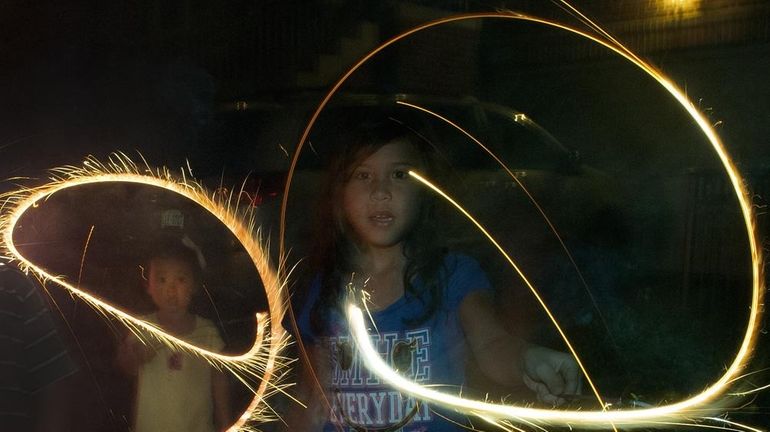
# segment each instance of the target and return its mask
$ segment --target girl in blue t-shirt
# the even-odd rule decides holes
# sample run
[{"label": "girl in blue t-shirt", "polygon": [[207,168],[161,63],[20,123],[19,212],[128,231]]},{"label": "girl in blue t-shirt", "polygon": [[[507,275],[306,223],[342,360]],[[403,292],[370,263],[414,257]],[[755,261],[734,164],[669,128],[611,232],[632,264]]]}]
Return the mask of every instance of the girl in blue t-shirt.
[{"label": "girl in blue t-shirt", "polygon": [[392,368],[420,385],[442,386],[443,391],[458,394],[463,384],[466,359],[472,355],[486,376],[505,385],[526,384],[544,402],[559,404],[561,395],[578,393],[580,384],[579,369],[570,355],[521,342],[507,333],[496,320],[491,301],[489,280],[476,261],[465,255],[447,252],[441,241],[440,222],[435,219],[433,196],[407,174],[411,169],[430,177],[434,172],[434,150],[427,141],[396,120],[389,118],[363,124],[345,138],[329,169],[327,185],[320,201],[320,221],[314,259],[316,276],[305,293],[296,314],[297,327],[312,364],[299,381],[299,399],[308,403],[310,410],[285,418],[291,431],[377,430],[430,431],[460,431],[465,419],[397,392],[368,370],[355,351],[342,308],[349,285],[363,287],[369,296],[369,313],[374,322],[371,342]]}]

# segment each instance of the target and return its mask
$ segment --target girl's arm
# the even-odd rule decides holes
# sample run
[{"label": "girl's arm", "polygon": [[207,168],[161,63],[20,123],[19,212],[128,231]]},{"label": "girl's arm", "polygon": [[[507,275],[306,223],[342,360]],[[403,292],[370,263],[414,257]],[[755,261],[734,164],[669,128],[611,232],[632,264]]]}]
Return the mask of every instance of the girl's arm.
[{"label": "girl's arm", "polygon": [[212,397],[214,405],[214,417],[215,425],[218,431],[225,431],[230,427],[233,420],[231,417],[231,406],[229,386],[226,374],[212,367],[211,369],[212,379]]},{"label": "girl's arm", "polygon": [[545,403],[559,404],[564,402],[558,395],[578,393],[580,386],[580,374],[576,363],[572,357],[565,353],[530,344],[509,334],[499,323],[494,309],[488,295],[478,290],[465,296],[460,306],[460,320],[468,343],[483,373],[491,379],[501,384],[510,386],[524,384],[537,393],[539,399]]},{"label": "girl's arm", "polygon": [[306,407],[295,401],[289,401],[290,405],[283,419],[287,431],[320,431],[328,420],[330,411],[331,395],[318,385],[324,386],[331,382],[328,373],[330,369],[331,356],[328,349],[317,346],[306,346],[310,360],[313,366],[312,371],[304,361],[298,369],[296,390],[293,396]]}]

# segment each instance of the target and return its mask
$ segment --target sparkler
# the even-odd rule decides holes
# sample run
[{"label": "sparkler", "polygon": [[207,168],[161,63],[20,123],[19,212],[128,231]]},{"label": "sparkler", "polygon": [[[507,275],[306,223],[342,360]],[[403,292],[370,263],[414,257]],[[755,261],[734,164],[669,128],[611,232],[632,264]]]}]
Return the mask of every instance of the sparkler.
[{"label": "sparkler", "polygon": [[[182,351],[206,360],[214,367],[232,373],[254,393],[254,397],[245,411],[228,431],[254,430],[249,424],[273,420],[276,416],[265,400],[277,392],[283,392],[288,385],[284,381],[290,360],[281,355],[290,338],[279,324],[285,312],[286,296],[282,265],[276,270],[271,265],[261,239],[252,208],[217,194],[211,195],[183,169],[179,180],[166,168],[153,170],[147,165],[140,167],[123,154],[114,154],[105,165],[90,156],[81,167],[69,166],[52,170],[50,182],[41,186],[8,193],[1,196],[3,214],[0,218],[0,231],[2,238],[0,253],[15,261],[22,270],[30,272],[44,282],[53,282],[84,301],[103,315],[116,318],[145,343],[156,341],[174,350]],[[269,307],[269,316],[263,313],[256,314],[257,326],[255,343],[248,351],[240,355],[230,356],[208,351],[170,335],[157,326],[135,317],[72,284],[63,277],[50,274],[43,268],[24,257],[13,242],[14,228],[26,211],[59,191],[84,185],[99,183],[134,183],[160,188],[183,196],[195,202],[222,222],[239,240],[249,255],[263,282]]]},{"label": "sparkler", "polygon": [[[482,414],[485,420],[496,422],[513,419],[521,421],[588,427],[606,427],[612,425],[623,426],[627,428],[657,426],[668,423],[689,421],[694,418],[708,418],[701,409],[708,408],[705,404],[712,400],[725,386],[725,376],[717,383],[699,395],[685,401],[669,405],[644,409],[603,411],[567,411],[526,408],[469,400],[423,387],[401,376],[386,364],[372,345],[363,313],[354,301],[347,305],[347,314],[353,336],[360,353],[369,369],[402,392],[470,414]],[[414,171],[409,171],[409,175],[425,185],[447,200],[476,225],[500,251],[519,274],[541,304],[574,355],[598,398],[598,393],[572,347],[560,327],[535,289],[490,234],[459,204],[435,185]],[[712,410],[717,411],[717,407],[713,405]],[[700,410],[699,414],[695,414],[695,410]]]},{"label": "sparkler", "polygon": [[[302,149],[313,126],[319,115],[339,89],[358,69],[386,48],[418,32],[450,23],[479,19],[502,19],[526,21],[556,28],[578,35],[599,44],[621,56],[657,81],[687,112],[709,141],[724,167],[738,200],[746,231],[752,263],[752,293],[747,327],[736,355],[721,377],[700,393],[685,400],[653,408],[604,411],[573,411],[536,409],[474,401],[422,387],[401,377],[386,365],[371,345],[362,312],[355,304],[348,304],[347,311],[350,327],[367,367],[398,390],[410,395],[450,407],[460,412],[477,416],[506,430],[520,430],[512,422],[531,425],[550,424],[599,428],[618,425],[628,428],[678,425],[695,425],[695,419],[718,421],[709,415],[719,411],[728,404],[727,388],[744,369],[755,344],[764,292],[761,271],[761,253],[758,247],[749,195],[736,169],[720,139],[705,117],[675,84],[566,2],[562,0],[561,4],[587,26],[593,34],[566,25],[536,17],[513,12],[475,13],[443,18],[420,25],[395,36],[374,49],[359,60],[334,84],[313,113],[300,139],[289,169],[287,185],[282,203],[279,246],[282,256],[285,248],[284,241],[286,208],[292,177]],[[725,421],[726,426],[754,430],[747,426]]]}]

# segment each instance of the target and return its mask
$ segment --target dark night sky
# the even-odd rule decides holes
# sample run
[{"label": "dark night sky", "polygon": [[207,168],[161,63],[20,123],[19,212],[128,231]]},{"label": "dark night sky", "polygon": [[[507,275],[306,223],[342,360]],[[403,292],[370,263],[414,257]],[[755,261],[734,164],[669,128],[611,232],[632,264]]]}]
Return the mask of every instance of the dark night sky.
[{"label": "dark night sky", "polygon": [[185,142],[185,129],[193,129],[212,107],[215,89],[212,77],[203,70],[178,58],[182,53],[164,55],[162,47],[151,46],[146,23],[148,7],[144,2],[76,2],[37,2],[33,7],[22,1],[10,6],[6,1],[2,15],[2,83],[0,88],[4,121],[0,130],[0,145],[3,151],[3,170],[15,175],[49,166],[75,162],[91,152],[102,155],[110,151],[140,149],[159,163],[178,163],[189,149],[177,149],[173,142]]},{"label": "dark night sky", "polygon": [[[212,54],[220,47],[234,57],[247,58],[253,53],[246,48],[241,31],[263,15],[280,9],[248,7],[244,2],[230,1],[214,6],[191,0],[161,5],[141,0],[107,2],[77,0],[65,2],[4,2],[0,11],[0,94],[3,119],[0,128],[3,171],[15,175],[66,163],[75,163],[88,153],[106,154],[110,151],[139,149],[156,164],[178,165],[184,158],[207,152],[195,147],[207,145],[201,136],[216,114],[217,103],[238,97],[263,97],[247,80],[233,79],[239,75],[224,73]],[[714,120],[723,120],[725,139],[739,157],[756,169],[768,162],[766,139],[768,135],[768,87],[763,78],[768,70],[767,42],[718,46],[712,48],[655,52],[649,55],[697,100],[714,109]],[[481,96],[493,97],[513,92],[539,94],[540,100],[550,101],[549,86],[535,81],[521,88],[512,83],[504,67],[501,73],[489,68],[477,72],[492,84],[478,90]],[[553,74],[555,83],[561,95],[554,98],[583,100],[594,96],[581,93],[579,77],[570,85],[569,74],[579,76],[569,64],[536,74]],[[611,22],[620,7],[602,8],[600,2],[586,2],[586,9]],[[525,100],[542,118],[553,114],[559,103],[537,108],[538,95]],[[264,87],[282,89],[284,94],[297,92],[286,75]],[[601,75],[602,63],[581,62],[587,75]],[[523,2],[511,5],[556,14],[553,7],[536,6]],[[280,51],[291,48],[273,47],[267,50]],[[490,5],[478,4],[479,9],[488,10]],[[348,2],[354,10],[359,3]],[[491,53],[498,58],[504,51]],[[565,128],[563,135],[574,133]],[[258,165],[257,157],[248,158]],[[627,99],[633,101],[633,89]],[[280,70],[280,63],[271,66]]]}]

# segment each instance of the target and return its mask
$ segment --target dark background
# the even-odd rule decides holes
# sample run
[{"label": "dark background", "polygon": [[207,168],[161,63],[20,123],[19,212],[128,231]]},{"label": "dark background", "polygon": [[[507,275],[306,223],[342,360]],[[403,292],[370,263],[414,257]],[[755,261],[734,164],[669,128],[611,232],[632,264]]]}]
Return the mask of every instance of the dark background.
[{"label": "dark background", "polygon": [[[454,168],[458,196],[492,228],[564,322],[600,385],[611,397],[639,397],[651,403],[680,398],[698,391],[728,364],[743,332],[750,284],[746,234],[723,169],[702,134],[657,83],[609,50],[564,31],[530,23],[500,19],[469,21],[422,32],[386,50],[349,79],[328,115],[319,121],[316,148],[305,154],[290,203],[290,217],[312,211],[317,162],[340,117],[361,109],[391,104],[396,94],[408,94],[453,118],[504,155],[558,227],[592,293],[591,297],[557,243],[508,178],[450,129],[423,118],[419,127],[441,142]],[[115,1],[5,1],[0,8],[0,177],[32,177],[25,184],[38,184],[49,167],[80,163],[90,153],[103,160],[116,150],[172,170],[190,163],[194,174],[209,188],[244,184],[262,223],[275,242],[278,209],[292,150],[320,97],[348,66],[381,42],[414,25],[451,14],[512,9],[580,26],[579,22],[555,3],[538,1],[282,1]],[[712,122],[745,179],[760,225],[759,241],[765,245],[764,210],[770,181],[770,5],[762,1],[585,0],[574,5],[671,78]],[[448,238],[480,258],[498,288],[507,327],[532,339],[559,348],[560,343],[506,263],[455,216],[447,216]],[[81,348],[90,338],[80,334],[81,355],[96,367],[88,381],[100,399],[86,427],[90,430],[125,430],[129,396],[109,394],[110,385],[127,385],[110,374],[111,345]],[[195,212],[178,203],[159,204],[143,214],[138,200],[119,232],[98,241],[130,248],[132,225],[158,231],[157,210],[166,207]],[[498,118],[483,103],[531,117],[560,144],[543,145],[543,137]],[[202,239],[222,268],[235,268],[239,252],[221,236],[208,233]],[[117,262],[93,262],[86,272],[95,282],[136,276]],[[298,218],[288,220],[294,260],[303,257],[303,241],[313,228]],[[756,426],[767,423],[767,403],[764,396],[734,415]],[[222,294],[237,297],[252,289],[233,272],[220,274]],[[98,317],[73,303],[63,307],[65,320],[85,328]],[[84,222],[58,244],[81,250],[88,223]],[[77,219],[60,210],[39,218],[41,226],[64,225],[55,218]],[[767,367],[764,332],[751,370]],[[76,277],[79,251],[61,272]],[[230,315],[249,314],[265,306],[256,301]],[[752,385],[766,385],[770,377],[758,375]],[[112,338],[106,326],[93,337]],[[15,180],[1,183],[3,192],[14,188]],[[492,386],[476,376],[478,389]]]}]

